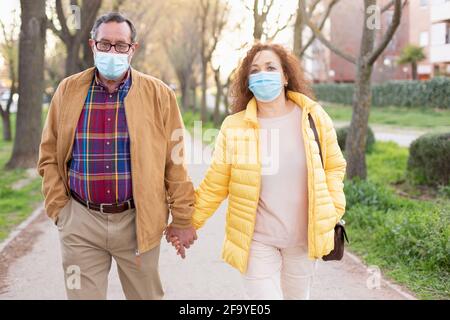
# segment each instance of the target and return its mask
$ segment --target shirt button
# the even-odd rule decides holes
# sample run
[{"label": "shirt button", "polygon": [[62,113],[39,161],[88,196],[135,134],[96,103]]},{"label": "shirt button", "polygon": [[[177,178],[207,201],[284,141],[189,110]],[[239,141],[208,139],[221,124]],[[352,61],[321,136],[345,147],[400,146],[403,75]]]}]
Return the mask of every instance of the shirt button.
[{"label": "shirt button", "polygon": [[110,190],[107,190],[108,195],[110,192]]},{"label": "shirt button", "polygon": [[107,164],[106,169],[109,169],[109,166]]},{"label": "shirt button", "polygon": [[106,119],[109,121],[111,121],[111,118]]},{"label": "shirt button", "polygon": [[109,97],[112,98],[112,95],[110,93]]},{"label": "shirt button", "polygon": [[108,145],[111,143],[108,141],[105,143]]}]

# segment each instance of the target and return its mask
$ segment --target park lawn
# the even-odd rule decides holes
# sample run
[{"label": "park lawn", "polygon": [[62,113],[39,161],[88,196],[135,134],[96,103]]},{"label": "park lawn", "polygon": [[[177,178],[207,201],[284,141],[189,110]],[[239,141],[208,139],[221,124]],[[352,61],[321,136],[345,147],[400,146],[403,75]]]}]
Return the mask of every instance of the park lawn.
[{"label": "park lawn", "polygon": [[347,223],[350,242],[350,250],[359,255],[366,264],[378,266],[383,274],[406,287],[422,299],[450,299],[450,214],[450,197],[446,194],[436,193],[432,199],[421,200],[398,194],[399,183],[405,180],[404,176],[408,155],[408,149],[400,147],[392,142],[376,142],[373,152],[367,155],[368,181],[345,182],[345,190],[347,202],[347,211],[344,218]]},{"label": "park lawn", "polygon": [[[398,128],[398,127],[402,127],[410,129],[430,129],[437,132],[450,131],[450,109],[442,110],[426,108],[412,108],[389,106],[391,107],[371,107],[369,119],[369,125],[386,125]],[[351,119],[352,110],[351,106],[326,102],[321,102],[327,112],[333,120],[340,121],[350,121]]]},{"label": "park lawn", "polygon": [[[32,179],[29,184],[18,190],[12,190],[12,184],[27,177],[26,170],[22,169],[9,170],[5,170],[5,165],[11,157],[13,142],[5,142],[0,136],[0,241],[4,240],[13,229],[27,218],[39,204],[43,199],[41,192],[41,178]],[[15,115],[12,118],[13,129],[14,131]],[[2,126],[0,122],[0,133]]]}]

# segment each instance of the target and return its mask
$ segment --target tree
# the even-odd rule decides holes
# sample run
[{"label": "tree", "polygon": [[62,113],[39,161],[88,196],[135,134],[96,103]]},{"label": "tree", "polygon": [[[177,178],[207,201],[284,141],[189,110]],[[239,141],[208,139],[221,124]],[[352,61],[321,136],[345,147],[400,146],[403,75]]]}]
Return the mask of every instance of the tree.
[{"label": "tree", "polygon": [[[93,66],[92,52],[88,45],[88,40],[90,37],[90,31],[97,17],[97,14],[101,6],[102,0],[83,0],[80,8],[77,0],[70,0],[73,17],[76,23],[77,16],[79,13],[80,24],[76,27],[73,33],[69,28],[67,18],[64,13],[62,2],[62,0],[57,0],[55,1],[57,17],[60,25],[60,29],[57,29],[52,19],[48,19],[48,26],[61,40],[65,44],[67,53],[65,69],[66,76],[79,72],[88,67]],[[83,58],[80,57],[80,51],[83,47]]]},{"label": "tree", "polygon": [[[152,67],[158,67],[161,63],[160,59],[157,55],[164,56],[164,48],[159,38],[162,33],[172,30],[171,23],[176,23],[176,19],[164,19],[164,17],[174,14],[170,10],[169,0],[152,0],[150,7],[147,0],[118,1],[120,8],[125,12],[127,16],[133,23],[137,31],[137,40],[140,46],[133,57],[133,67],[142,71],[152,73]],[[168,66],[166,62],[159,70],[162,78],[166,76],[164,68]],[[173,8],[173,11],[179,10],[177,8]],[[145,10],[141,9],[145,7]]]},{"label": "tree", "polygon": [[162,41],[166,53],[173,68],[180,87],[181,97],[181,107],[186,111],[193,103],[190,93],[194,79],[195,67],[198,63],[200,50],[199,42],[196,40],[200,37],[199,26],[195,18],[189,12],[189,10],[183,10],[187,12],[180,12],[181,8],[179,8],[179,12],[180,16],[171,21],[172,27],[163,37]]},{"label": "tree", "polygon": [[425,59],[426,57],[423,48],[412,44],[408,44],[410,45],[405,46],[402,51],[399,58],[398,63],[402,65],[405,64],[411,64],[412,77],[413,81],[418,79],[417,74],[417,63]]},{"label": "tree", "polygon": [[220,37],[226,23],[226,17],[229,11],[228,3],[224,6],[220,0],[200,0],[199,10],[200,30],[201,37],[200,42],[201,79],[201,89],[202,93],[201,102],[201,120],[206,123],[207,119],[206,98],[208,70],[211,59]]},{"label": "tree", "polygon": [[[346,60],[356,65],[356,75],[352,106],[353,112],[349,132],[347,136],[345,149],[347,162],[348,164],[346,174],[348,179],[352,179],[358,177],[365,180],[367,176],[367,171],[365,157],[366,140],[368,127],[368,121],[371,103],[371,76],[374,63],[384,50],[392,38],[400,23],[402,8],[402,0],[392,0],[383,8],[378,7],[376,0],[364,0],[364,12],[363,29],[359,55],[357,58],[343,51],[324,37],[320,30],[311,20],[302,1],[300,1],[300,13],[304,22],[311,30],[318,39],[332,51]],[[392,19],[385,33],[376,47],[375,45],[377,23],[382,13],[390,9],[394,5],[394,11]],[[403,6],[408,2],[405,0]]]},{"label": "tree", "polygon": [[[252,0],[254,5],[250,6],[246,5],[247,9],[252,12],[254,23],[253,33],[253,37],[254,41],[265,41],[263,40],[271,41],[275,38],[278,33],[285,29],[289,26],[291,21],[295,14],[291,14],[285,23],[281,21],[281,10],[278,14],[273,25],[269,26],[267,22],[267,16],[271,13],[271,9],[275,7],[274,4],[274,0]],[[274,29],[271,33],[270,29]]]},{"label": "tree", "polygon": [[9,32],[3,22],[0,21],[0,25],[3,34],[4,42],[1,46],[1,53],[8,67],[8,72],[10,83],[9,96],[4,109],[1,105],[0,107],[0,111],[2,119],[3,129],[3,137],[4,141],[11,141],[12,139],[10,111],[13,100],[13,96],[17,93],[18,87],[18,60],[17,62],[18,54],[18,41],[15,35],[19,26],[19,24],[16,18],[16,13],[14,10],[12,13],[13,20],[9,26]]},{"label": "tree", "polygon": [[8,168],[28,168],[35,167],[37,159],[41,133],[42,102],[44,87],[44,57],[46,34],[45,0],[21,0],[21,26],[19,40],[19,91],[18,112],[16,120],[16,132],[12,156],[6,166]]},{"label": "tree", "polygon": [[47,100],[51,100],[52,97],[58,85],[65,76],[65,45],[60,41],[56,41],[52,50],[46,50],[48,54],[46,55],[45,60],[46,63],[44,72],[45,78],[45,86],[46,90],[45,92]]},{"label": "tree", "polygon": [[302,19],[301,8],[302,2],[309,5],[307,11],[308,19],[313,20],[320,18],[319,24],[317,28],[320,32],[322,30],[329,16],[334,5],[338,3],[339,0],[324,1],[328,3],[324,4],[322,3],[325,7],[324,12],[322,15],[316,10],[321,2],[321,0],[308,1],[306,0],[298,0],[298,7],[294,27],[294,47],[293,51],[296,56],[301,59],[306,51],[314,41],[316,38],[314,32],[306,42],[304,40],[304,33],[306,26]]},{"label": "tree", "polygon": [[215,126],[219,126],[220,124],[220,107],[222,99],[223,91],[223,86],[220,77],[221,77],[220,66],[216,68],[213,68],[215,84],[216,84],[216,92],[214,109],[213,116],[213,121]]}]

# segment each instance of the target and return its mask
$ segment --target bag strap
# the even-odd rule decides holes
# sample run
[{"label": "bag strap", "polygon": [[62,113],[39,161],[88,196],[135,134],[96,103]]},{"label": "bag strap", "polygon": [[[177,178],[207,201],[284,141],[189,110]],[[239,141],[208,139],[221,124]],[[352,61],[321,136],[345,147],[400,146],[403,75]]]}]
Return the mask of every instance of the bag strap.
[{"label": "bag strap", "polygon": [[321,147],[319,139],[317,130],[314,122],[310,113],[308,113],[308,115],[310,126],[314,133],[315,139],[317,143],[319,149],[320,159],[321,157],[322,166],[324,167],[323,159],[322,154]]},{"label": "bag strap", "polygon": [[[308,113],[308,115],[310,126],[314,133],[315,139],[317,143],[319,149],[320,159],[321,157],[322,166],[324,167],[322,154],[320,142],[318,137],[318,133],[314,122],[310,113]],[[349,242],[346,231],[344,225],[339,222],[336,224],[342,228],[343,235],[348,244]]]}]

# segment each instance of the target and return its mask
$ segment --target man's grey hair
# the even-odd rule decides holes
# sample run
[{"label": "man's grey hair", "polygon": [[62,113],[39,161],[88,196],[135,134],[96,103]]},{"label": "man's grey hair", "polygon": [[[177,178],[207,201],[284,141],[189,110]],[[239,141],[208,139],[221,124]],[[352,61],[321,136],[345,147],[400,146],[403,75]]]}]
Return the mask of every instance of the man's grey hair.
[{"label": "man's grey hair", "polygon": [[116,12],[110,12],[99,17],[95,22],[93,27],[91,31],[91,38],[95,40],[96,38],[98,29],[101,24],[111,22],[115,22],[120,23],[125,22],[129,25],[131,32],[131,42],[134,43],[136,39],[136,30],[132,22],[120,13]]}]

